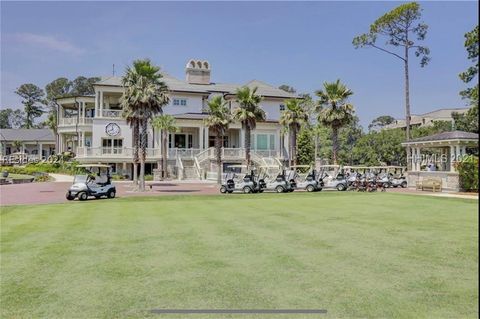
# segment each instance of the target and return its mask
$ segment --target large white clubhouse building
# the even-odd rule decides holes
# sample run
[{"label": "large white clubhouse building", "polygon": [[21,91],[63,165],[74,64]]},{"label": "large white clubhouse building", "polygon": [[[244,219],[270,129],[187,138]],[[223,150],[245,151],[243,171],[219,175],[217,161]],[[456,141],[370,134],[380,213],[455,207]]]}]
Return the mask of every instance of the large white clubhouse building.
[{"label": "large white clubhouse building", "polygon": [[[263,100],[260,105],[266,113],[267,121],[259,122],[252,134],[252,160],[262,163],[274,160],[283,160],[286,156],[288,139],[283,139],[279,122],[281,112],[284,108],[284,100],[297,96],[260,81],[254,80],[242,85],[210,82],[211,67],[207,61],[190,60],[186,66],[186,80],[182,81],[164,73],[163,78],[169,89],[170,104],[164,108],[164,113],[174,115],[179,131],[170,135],[168,154],[170,172],[179,178],[204,178],[216,172],[214,165],[214,137],[204,123],[206,105],[212,96],[222,94],[228,102],[231,109],[238,106],[235,100],[235,90],[241,86],[256,87]],[[131,177],[132,173],[132,131],[123,118],[119,100],[124,90],[120,77],[111,77],[103,79],[94,85],[95,96],[81,96],[58,99],[58,131],[59,151],[73,151],[78,161],[88,163],[107,163],[112,165],[114,172]],[[239,163],[244,157],[244,133],[240,123],[232,123],[224,139],[223,157],[225,162],[224,167],[232,163]],[[160,133],[152,128],[148,131],[147,173],[154,169],[161,158]]]}]

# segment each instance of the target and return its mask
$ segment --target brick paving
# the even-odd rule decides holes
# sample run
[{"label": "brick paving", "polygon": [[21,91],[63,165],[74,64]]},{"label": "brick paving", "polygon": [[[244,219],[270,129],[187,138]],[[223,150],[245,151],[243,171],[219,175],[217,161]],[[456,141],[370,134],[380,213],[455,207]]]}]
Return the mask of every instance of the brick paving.
[{"label": "brick paving", "polygon": [[[4,185],[0,186],[0,206],[23,204],[36,204],[63,203],[67,202],[65,196],[66,192],[71,185],[71,182],[46,182],[42,183],[35,183]],[[115,182],[117,190],[117,197],[146,196],[183,195],[191,194],[194,195],[208,195],[219,194],[219,188],[215,183],[195,182],[191,181],[187,182],[171,181],[163,182],[147,182],[147,191],[143,193],[134,192],[131,182]],[[417,191],[413,189],[407,189],[398,188],[386,190],[389,192],[442,197],[450,197],[476,199],[478,200],[478,193],[436,193],[421,191]]]}]

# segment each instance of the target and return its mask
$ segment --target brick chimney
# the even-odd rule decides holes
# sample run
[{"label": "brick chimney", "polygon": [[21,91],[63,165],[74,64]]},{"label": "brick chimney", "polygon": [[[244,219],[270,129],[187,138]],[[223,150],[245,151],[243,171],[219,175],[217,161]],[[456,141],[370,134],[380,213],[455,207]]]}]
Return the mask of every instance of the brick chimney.
[{"label": "brick chimney", "polygon": [[192,60],[187,63],[186,68],[186,82],[190,84],[210,84],[210,77],[211,71],[209,61]]}]

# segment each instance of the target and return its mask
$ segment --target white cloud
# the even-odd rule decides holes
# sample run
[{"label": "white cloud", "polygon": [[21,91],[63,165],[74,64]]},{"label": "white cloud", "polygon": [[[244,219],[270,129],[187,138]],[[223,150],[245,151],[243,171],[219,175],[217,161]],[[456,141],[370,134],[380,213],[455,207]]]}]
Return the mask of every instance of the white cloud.
[{"label": "white cloud", "polygon": [[15,41],[34,46],[42,47],[48,49],[71,54],[81,54],[85,52],[85,50],[77,47],[73,44],[67,41],[59,39],[53,36],[49,35],[45,35],[30,33],[16,33],[10,36]]}]

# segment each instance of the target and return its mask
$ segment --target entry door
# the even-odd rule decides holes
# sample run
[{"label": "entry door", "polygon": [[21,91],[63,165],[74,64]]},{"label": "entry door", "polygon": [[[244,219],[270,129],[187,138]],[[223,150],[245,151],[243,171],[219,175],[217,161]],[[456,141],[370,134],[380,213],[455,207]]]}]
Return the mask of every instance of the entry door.
[{"label": "entry door", "polygon": [[174,139],[175,148],[186,148],[186,135],[182,134],[175,134],[175,141]]}]

